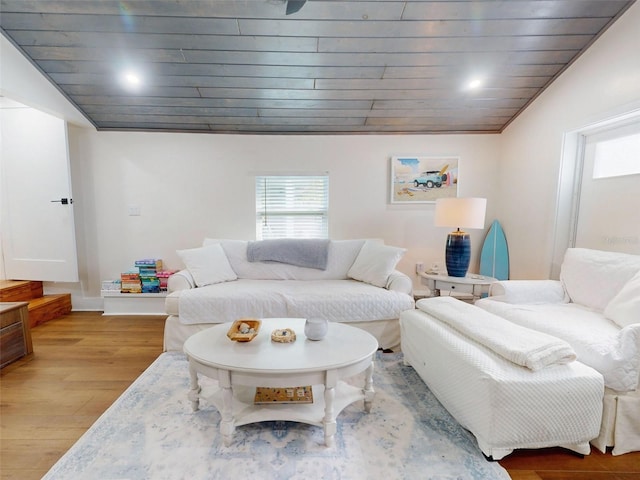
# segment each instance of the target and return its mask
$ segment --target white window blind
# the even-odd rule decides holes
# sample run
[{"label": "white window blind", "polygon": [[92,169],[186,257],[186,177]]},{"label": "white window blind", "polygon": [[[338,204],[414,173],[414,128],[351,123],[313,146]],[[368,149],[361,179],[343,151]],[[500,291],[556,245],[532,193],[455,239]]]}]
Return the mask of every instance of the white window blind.
[{"label": "white window blind", "polygon": [[256,236],[258,240],[281,238],[328,238],[328,175],[269,175],[267,176],[256,176]]}]

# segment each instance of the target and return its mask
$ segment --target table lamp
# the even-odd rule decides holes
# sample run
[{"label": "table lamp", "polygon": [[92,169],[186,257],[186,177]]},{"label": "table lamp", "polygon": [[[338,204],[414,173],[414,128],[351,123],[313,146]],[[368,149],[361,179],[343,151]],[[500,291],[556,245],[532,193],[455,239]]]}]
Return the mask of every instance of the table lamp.
[{"label": "table lamp", "polygon": [[464,277],[468,270],[471,253],[470,235],[460,228],[477,229],[484,228],[486,202],[486,198],[440,198],[436,200],[434,225],[438,227],[454,227],[458,229],[448,235],[446,245],[446,264],[448,275],[454,277]]}]

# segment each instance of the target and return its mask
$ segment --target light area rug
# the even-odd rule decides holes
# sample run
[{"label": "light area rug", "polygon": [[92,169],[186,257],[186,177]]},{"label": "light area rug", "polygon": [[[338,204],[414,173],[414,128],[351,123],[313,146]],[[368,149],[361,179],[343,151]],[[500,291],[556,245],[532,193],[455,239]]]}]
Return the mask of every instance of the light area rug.
[{"label": "light area rug", "polygon": [[[199,411],[193,412],[187,397],[189,386],[188,363],[183,353],[162,354],[122,395],[45,475],[46,480],[99,479],[103,480],[180,479],[200,480],[249,478],[254,479],[336,480],[383,479],[509,479],[507,472],[498,464],[484,459],[473,436],[459,425],[440,404],[412,368],[403,364],[401,354],[377,353],[374,376],[375,399],[370,413],[364,413],[362,401],[352,404],[339,415],[335,447],[326,448],[322,428],[293,422],[265,422],[237,427],[233,443],[225,448],[219,430],[220,415],[214,407],[201,400]],[[214,380],[201,377],[201,386],[212,385]]]}]

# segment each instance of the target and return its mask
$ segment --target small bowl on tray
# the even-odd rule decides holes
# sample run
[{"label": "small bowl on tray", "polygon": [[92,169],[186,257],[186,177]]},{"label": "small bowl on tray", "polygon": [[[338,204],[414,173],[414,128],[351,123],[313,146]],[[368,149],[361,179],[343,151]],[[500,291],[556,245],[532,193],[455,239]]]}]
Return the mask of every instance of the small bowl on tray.
[{"label": "small bowl on tray", "polygon": [[261,321],[257,319],[240,319],[233,322],[227,333],[227,337],[233,341],[242,342],[250,342],[258,333],[261,325]]}]

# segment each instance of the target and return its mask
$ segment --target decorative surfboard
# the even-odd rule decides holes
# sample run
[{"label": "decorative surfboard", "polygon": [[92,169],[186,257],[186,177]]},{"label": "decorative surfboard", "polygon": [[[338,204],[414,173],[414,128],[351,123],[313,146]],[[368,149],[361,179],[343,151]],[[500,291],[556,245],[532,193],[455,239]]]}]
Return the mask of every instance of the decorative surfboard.
[{"label": "decorative surfboard", "polygon": [[481,251],[480,264],[480,275],[497,278],[499,280],[507,280],[509,277],[509,262],[508,249],[505,234],[499,222],[494,220],[487,234]]}]

